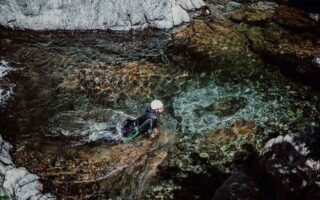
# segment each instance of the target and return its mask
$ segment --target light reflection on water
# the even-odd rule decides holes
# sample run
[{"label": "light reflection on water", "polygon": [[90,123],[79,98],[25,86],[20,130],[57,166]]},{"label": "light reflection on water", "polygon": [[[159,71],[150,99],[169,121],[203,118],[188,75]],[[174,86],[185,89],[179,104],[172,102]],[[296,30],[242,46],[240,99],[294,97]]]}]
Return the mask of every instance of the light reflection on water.
[{"label": "light reflection on water", "polygon": [[[264,128],[271,125],[271,124],[282,123],[284,129],[288,129],[290,124],[295,123],[295,126],[289,128],[298,128],[304,120],[306,125],[316,118],[318,111],[313,104],[314,103],[295,98],[289,94],[290,90],[286,89],[285,87],[281,88],[281,85],[274,85],[263,92],[257,88],[240,84],[228,83],[221,85],[211,82],[206,86],[198,88],[191,84],[188,89],[180,93],[174,98],[173,103],[174,110],[177,117],[181,118],[181,133],[204,133],[209,132],[215,129],[222,128],[240,118],[244,118],[253,121]],[[223,101],[229,98],[243,98],[245,101],[245,105],[243,108],[239,108],[234,114],[226,116],[215,115],[214,110],[202,112],[196,112],[203,110],[213,104],[222,101],[219,105],[223,107]],[[233,101],[234,106],[230,105],[225,109],[231,109],[241,103],[241,101]],[[309,111],[308,119],[302,114],[307,111]],[[294,109],[294,105],[299,105],[299,108]],[[224,109],[220,107],[214,109]],[[269,127],[274,129],[277,127]],[[294,92],[295,90],[290,91]]]}]

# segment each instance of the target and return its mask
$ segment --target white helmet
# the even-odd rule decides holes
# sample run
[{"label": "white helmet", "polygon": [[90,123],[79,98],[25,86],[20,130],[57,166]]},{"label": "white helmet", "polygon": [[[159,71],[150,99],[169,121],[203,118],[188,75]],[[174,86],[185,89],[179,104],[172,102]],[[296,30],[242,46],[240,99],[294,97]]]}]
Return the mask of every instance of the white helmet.
[{"label": "white helmet", "polygon": [[163,107],[163,103],[159,100],[153,100],[151,103],[151,109],[155,110]]}]

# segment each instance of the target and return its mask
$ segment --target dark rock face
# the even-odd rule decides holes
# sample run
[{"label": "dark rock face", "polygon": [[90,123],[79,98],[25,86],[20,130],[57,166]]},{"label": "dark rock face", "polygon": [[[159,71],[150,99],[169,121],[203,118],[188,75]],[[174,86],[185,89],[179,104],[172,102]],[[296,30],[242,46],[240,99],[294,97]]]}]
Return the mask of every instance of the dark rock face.
[{"label": "dark rock face", "polygon": [[320,167],[319,156],[319,131],[315,129],[308,132],[290,133],[284,136],[279,136],[268,141],[262,150],[259,157],[252,155],[259,160],[253,159],[252,166],[247,165],[246,172],[241,171],[230,176],[216,192],[212,200],[243,199],[265,199],[288,200],[308,199],[309,200],[319,199],[320,189],[319,181],[320,177],[319,171]]},{"label": "dark rock face", "polygon": [[244,172],[239,172],[229,177],[223,184],[216,192],[212,200],[235,200],[233,199],[242,200],[252,200],[261,199],[259,198],[259,194],[260,188],[259,190],[258,186],[254,180]]},{"label": "dark rock face", "polygon": [[306,10],[310,12],[320,13],[320,1],[316,0],[289,0],[289,5],[293,6]]},{"label": "dark rock face", "polygon": [[305,196],[306,190],[310,197],[320,192],[315,180],[319,173],[320,163],[309,157],[312,151],[310,144],[315,141],[313,137],[304,133],[295,133],[293,134],[288,134],[285,136],[279,136],[268,141],[261,152],[260,165],[266,174],[267,180],[271,182],[275,187],[277,199],[300,199]]}]

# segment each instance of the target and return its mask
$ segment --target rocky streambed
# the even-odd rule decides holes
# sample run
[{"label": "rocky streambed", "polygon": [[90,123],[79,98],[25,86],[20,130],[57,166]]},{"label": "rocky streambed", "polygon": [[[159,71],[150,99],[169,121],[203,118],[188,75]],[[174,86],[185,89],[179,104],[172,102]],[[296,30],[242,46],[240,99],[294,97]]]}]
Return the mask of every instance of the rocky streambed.
[{"label": "rocky streambed", "polygon": [[[271,2],[263,2],[242,4],[230,1],[207,3],[209,12],[198,12],[190,24],[170,31],[148,29],[142,32],[78,31],[38,31],[1,29],[1,56],[12,69],[0,84],[11,83],[15,85],[1,110],[0,126],[3,137],[12,144],[11,156],[18,167],[22,166],[39,176],[45,193],[49,192],[60,199],[232,199],[232,194],[245,199],[299,199],[302,195],[312,199],[318,194],[319,156],[316,148],[320,108],[318,84],[319,37],[319,25],[301,11]],[[160,136],[153,140],[140,136],[130,143],[122,144],[120,135],[104,130],[109,124],[119,127],[124,119],[139,116],[151,100],[160,99],[165,103],[166,111],[160,118]],[[110,142],[94,141],[100,134],[108,134],[111,138]],[[295,11],[296,15],[284,15],[289,8]],[[245,188],[256,188],[249,192]]]}]

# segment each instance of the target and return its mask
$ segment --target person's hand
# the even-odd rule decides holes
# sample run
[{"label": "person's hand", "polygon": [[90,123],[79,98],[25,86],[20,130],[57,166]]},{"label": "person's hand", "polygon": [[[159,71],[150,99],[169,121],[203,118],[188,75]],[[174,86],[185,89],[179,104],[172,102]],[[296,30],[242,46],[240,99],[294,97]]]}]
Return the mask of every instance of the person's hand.
[{"label": "person's hand", "polygon": [[152,134],[150,136],[151,139],[155,138],[156,137],[157,137],[159,132],[157,128],[155,128],[152,130]]},{"label": "person's hand", "polygon": [[155,127],[152,131],[152,134],[158,134],[159,132],[160,131],[156,128]]}]

